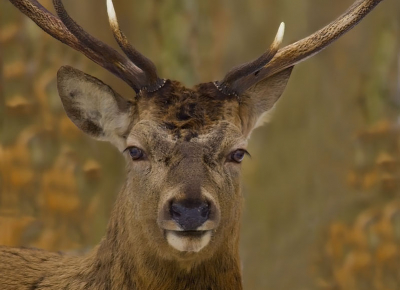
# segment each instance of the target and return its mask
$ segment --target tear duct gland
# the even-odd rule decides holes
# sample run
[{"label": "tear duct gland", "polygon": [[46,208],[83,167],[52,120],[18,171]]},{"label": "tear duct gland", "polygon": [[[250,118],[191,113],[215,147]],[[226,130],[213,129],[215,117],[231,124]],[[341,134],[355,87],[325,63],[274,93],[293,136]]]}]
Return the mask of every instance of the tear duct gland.
[{"label": "tear duct gland", "polygon": [[153,63],[133,47],[120,29],[112,1],[107,0],[107,9],[112,31],[125,56],[87,33],[69,16],[60,0],[53,1],[57,16],[50,13],[36,0],[9,0],[48,34],[77,50],[130,85],[137,95],[133,102],[125,99],[101,81],[71,67],[62,67],[57,74],[58,91],[67,114],[77,127],[95,139],[111,142],[123,153],[127,163],[127,179],[118,197],[104,238],[97,247],[86,256],[79,257],[37,250],[0,247],[0,283],[3,289],[182,289],[242,289],[238,244],[242,199],[240,184],[240,152],[244,152],[251,132],[263,123],[271,109],[284,91],[294,65],[317,53],[353,27],[383,0],[358,0],[341,16],[325,27],[306,38],[280,49],[284,28],[282,23],[270,48],[256,60],[234,68],[220,81],[201,84],[189,90],[178,82],[160,78]]}]

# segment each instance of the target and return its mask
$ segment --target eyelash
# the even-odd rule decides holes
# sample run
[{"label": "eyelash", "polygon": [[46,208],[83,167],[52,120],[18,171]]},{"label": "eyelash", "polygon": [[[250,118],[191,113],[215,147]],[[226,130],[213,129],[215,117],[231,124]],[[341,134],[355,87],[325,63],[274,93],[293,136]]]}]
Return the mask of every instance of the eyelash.
[{"label": "eyelash", "polygon": [[[228,155],[227,161],[229,162],[233,162],[239,164],[241,163],[246,155],[250,157],[252,157],[251,156],[247,150],[243,149],[237,149],[233,151]],[[237,157],[239,157],[240,158],[235,158],[235,155],[235,154],[239,153],[242,153],[243,155],[236,156]]]},{"label": "eyelash", "polygon": [[[134,146],[133,146],[125,149],[124,152],[127,150],[133,161],[139,161],[145,159],[146,155],[144,151],[138,147]],[[136,152],[132,151],[135,150],[136,150]]]}]

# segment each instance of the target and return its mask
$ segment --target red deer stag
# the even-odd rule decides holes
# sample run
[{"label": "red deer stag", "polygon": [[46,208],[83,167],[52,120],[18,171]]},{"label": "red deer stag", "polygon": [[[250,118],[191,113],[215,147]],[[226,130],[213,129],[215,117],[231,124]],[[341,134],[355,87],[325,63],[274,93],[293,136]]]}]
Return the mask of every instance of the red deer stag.
[{"label": "red deer stag", "polygon": [[112,142],[125,157],[127,164],[127,179],[118,197],[104,238],[96,248],[85,256],[76,256],[33,249],[0,248],[0,289],[137,289],[172,290],[242,289],[240,263],[238,249],[242,201],[240,177],[241,168],[240,164],[247,153],[246,145],[252,131],[263,123],[264,119],[284,91],[294,65],[319,52],[352,28],[383,0],[358,0],[341,16],[318,32],[279,50],[284,30],[283,23],[279,28],[277,35],[270,48],[256,60],[234,68],[220,81],[199,84],[190,89],[175,81],[159,78],[154,64],[131,45],[119,27],[112,2],[107,0],[108,15],[112,31],[125,56],[87,33],[69,16],[60,0],[53,0],[58,17],[53,15],[36,0],[9,0],[20,10],[51,36],[79,51],[129,84],[136,93],[135,101],[125,99],[101,81],[69,66],[61,67],[57,75],[58,91],[67,114],[75,125],[93,138]]}]

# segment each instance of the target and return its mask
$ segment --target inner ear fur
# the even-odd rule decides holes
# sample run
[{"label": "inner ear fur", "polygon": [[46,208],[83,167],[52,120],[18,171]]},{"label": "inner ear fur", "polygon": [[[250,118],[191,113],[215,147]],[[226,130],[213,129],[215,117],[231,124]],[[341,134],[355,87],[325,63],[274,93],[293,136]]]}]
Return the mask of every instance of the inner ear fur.
[{"label": "inner ear fur", "polygon": [[57,73],[57,81],[58,91],[65,110],[68,116],[77,127],[85,133],[96,139],[116,143],[128,130],[130,126],[132,118],[131,114],[132,110],[132,103],[123,98],[110,87],[98,79],[72,67],[68,66],[62,66]]},{"label": "inner ear fur", "polygon": [[283,93],[291,75],[293,68],[292,66],[279,73],[275,74],[260,81],[248,89],[241,97],[240,111],[239,113],[242,121],[243,135],[249,138],[251,133],[257,127],[261,126],[269,120],[275,104]]}]

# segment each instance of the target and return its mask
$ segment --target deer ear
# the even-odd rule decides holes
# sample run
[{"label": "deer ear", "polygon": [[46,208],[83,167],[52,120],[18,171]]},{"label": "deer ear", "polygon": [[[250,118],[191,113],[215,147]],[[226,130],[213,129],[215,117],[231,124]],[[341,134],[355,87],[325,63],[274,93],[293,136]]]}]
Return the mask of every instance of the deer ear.
[{"label": "deer ear", "polygon": [[274,105],[283,93],[290,77],[293,67],[289,67],[281,72],[266,78],[258,82],[241,95],[240,114],[243,126],[243,134],[248,138],[253,130],[269,121],[271,114],[274,109]]},{"label": "deer ear", "polygon": [[85,133],[98,140],[109,141],[118,147],[131,124],[132,104],[122,97],[101,81],[94,77],[68,66],[62,66],[57,73],[57,80],[58,90],[65,110],[68,116],[75,125]]}]

